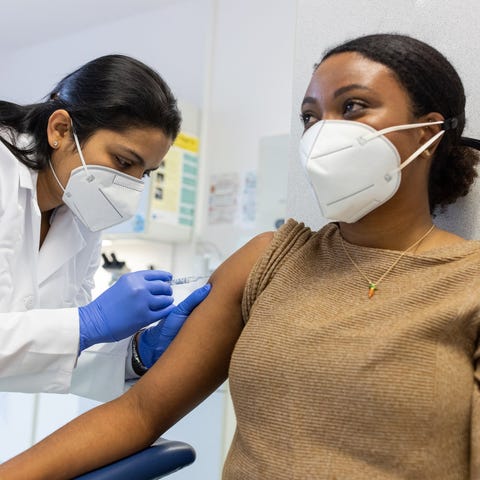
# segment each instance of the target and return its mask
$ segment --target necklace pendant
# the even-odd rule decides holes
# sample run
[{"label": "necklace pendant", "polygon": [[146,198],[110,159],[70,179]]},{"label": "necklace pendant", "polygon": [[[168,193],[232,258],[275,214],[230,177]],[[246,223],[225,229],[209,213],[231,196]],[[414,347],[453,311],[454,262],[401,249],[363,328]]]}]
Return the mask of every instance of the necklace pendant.
[{"label": "necklace pendant", "polygon": [[377,287],[375,283],[369,283],[369,285],[368,298],[370,299],[374,296],[375,292],[377,289]]}]

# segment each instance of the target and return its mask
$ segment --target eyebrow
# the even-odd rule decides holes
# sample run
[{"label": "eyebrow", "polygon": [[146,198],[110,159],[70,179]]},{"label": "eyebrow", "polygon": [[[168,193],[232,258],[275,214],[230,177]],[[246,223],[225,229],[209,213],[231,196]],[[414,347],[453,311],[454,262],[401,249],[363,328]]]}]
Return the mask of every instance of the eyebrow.
[{"label": "eyebrow", "polygon": [[138,164],[140,164],[144,170],[145,173],[151,173],[159,169],[161,165],[161,163],[155,167],[147,169],[145,160],[136,152],[130,148],[122,145],[118,145],[126,152],[129,153],[134,157]]},{"label": "eyebrow", "polygon": [[[352,90],[359,89],[363,90],[372,91],[370,88],[360,84],[352,84],[341,87],[335,91],[333,97],[336,98]],[[317,98],[308,96],[304,98],[302,102],[302,106],[306,104],[314,104],[317,102]]]},{"label": "eyebrow", "polygon": [[122,145],[119,145],[120,148],[126,153],[130,154],[134,157],[138,164],[139,164],[143,167],[145,167],[146,164],[144,160],[138,153],[131,149]]},{"label": "eyebrow", "polygon": [[371,89],[370,88],[360,84],[351,84],[345,86],[338,89],[334,92],[334,98],[336,98],[345,93],[349,92],[349,91],[358,89],[371,91]]},{"label": "eyebrow", "polygon": [[315,104],[317,100],[315,97],[305,97],[302,102],[302,106],[306,104]]}]

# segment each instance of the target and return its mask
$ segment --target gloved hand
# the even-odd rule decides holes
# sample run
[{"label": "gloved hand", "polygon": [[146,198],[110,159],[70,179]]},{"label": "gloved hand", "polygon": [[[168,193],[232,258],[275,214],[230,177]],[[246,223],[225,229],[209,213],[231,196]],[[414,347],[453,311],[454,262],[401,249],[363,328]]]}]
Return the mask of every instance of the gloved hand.
[{"label": "gloved hand", "polygon": [[137,337],[137,350],[144,366],[150,368],[167,348],[180,329],[187,318],[197,305],[201,303],[207,296],[211,288],[211,284],[206,284],[193,292],[185,299],[163,320],[156,325],[149,328],[139,333]]},{"label": "gloved hand", "polygon": [[173,304],[172,289],[168,282],[173,277],[168,272],[156,270],[144,270],[125,274],[114,284],[88,305],[79,308],[80,330],[80,351],[98,343],[117,341],[132,335],[140,329],[165,317],[175,308]]}]

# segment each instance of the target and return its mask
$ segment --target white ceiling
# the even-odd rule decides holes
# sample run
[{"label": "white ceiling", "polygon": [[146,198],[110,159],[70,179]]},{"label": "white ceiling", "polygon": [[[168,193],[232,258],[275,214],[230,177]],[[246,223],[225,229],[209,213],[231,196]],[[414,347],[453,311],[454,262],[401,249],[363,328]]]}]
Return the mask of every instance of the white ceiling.
[{"label": "white ceiling", "polygon": [[11,50],[47,41],[86,29],[106,22],[110,22],[134,15],[143,13],[163,7],[169,3],[174,3],[183,0],[39,0],[0,0],[0,50]]}]

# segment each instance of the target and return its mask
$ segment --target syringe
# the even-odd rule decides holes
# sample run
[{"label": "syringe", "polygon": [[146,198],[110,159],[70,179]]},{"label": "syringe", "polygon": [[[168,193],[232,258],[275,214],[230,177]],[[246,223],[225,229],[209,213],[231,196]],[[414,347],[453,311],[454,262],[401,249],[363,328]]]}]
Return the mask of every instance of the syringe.
[{"label": "syringe", "polygon": [[169,281],[170,285],[182,285],[195,282],[202,280],[208,280],[209,276],[187,276],[183,277],[175,277],[173,278]]}]

